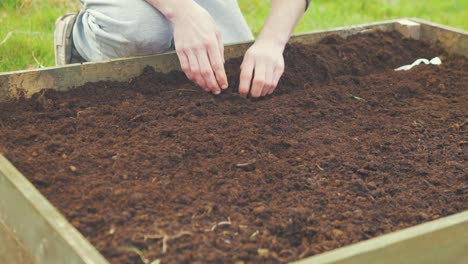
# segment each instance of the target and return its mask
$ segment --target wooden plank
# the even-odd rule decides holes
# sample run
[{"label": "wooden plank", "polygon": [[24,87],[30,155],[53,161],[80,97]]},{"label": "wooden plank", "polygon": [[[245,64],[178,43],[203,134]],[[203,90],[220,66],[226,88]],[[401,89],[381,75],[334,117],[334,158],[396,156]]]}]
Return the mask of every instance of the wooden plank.
[{"label": "wooden plank", "polygon": [[420,38],[420,24],[411,20],[407,19],[400,19],[396,24],[396,29],[405,37],[414,39],[419,40]]},{"label": "wooden plank", "polygon": [[172,53],[166,54],[134,58],[117,59],[108,61],[94,62],[79,64],[75,64],[58,67],[54,67],[0,74],[0,101],[6,99],[6,97],[17,97],[22,96],[29,97],[43,89],[55,89],[61,91],[65,91],[78,86],[81,86],[88,82],[109,81],[127,81],[133,77],[138,76],[147,65],[154,67],[156,71],[163,72],[167,72],[177,69],[178,65],[177,59]]},{"label": "wooden plank", "polygon": [[[0,155],[0,218],[7,228],[13,232],[19,241],[23,244],[26,249],[33,257],[37,264],[67,263],[78,264],[106,264],[108,263],[92,245],[51,205],[19,171],[2,155]],[[19,251],[9,251],[3,258],[12,260]],[[5,227],[5,232],[0,232],[1,239],[7,239]],[[0,262],[3,263],[25,263],[23,262]]]},{"label": "wooden plank", "polygon": [[[97,62],[92,62],[40,69],[12,72],[0,73],[0,101],[4,101],[11,97],[16,98],[21,96],[29,97],[43,89],[55,89],[61,91],[65,91],[89,82],[106,81],[126,81],[141,74],[143,70],[146,66],[152,66],[156,71],[165,73],[174,70],[180,70],[178,58],[174,52],[170,52],[163,54],[139,57],[126,58]],[[337,28],[330,30],[300,34],[292,37],[290,42],[297,42],[307,44],[312,44],[317,42],[325,36],[329,34],[334,33],[344,37],[369,29],[394,30],[394,25],[396,20],[368,24]],[[246,42],[226,46],[225,51],[225,55],[226,59],[242,56],[252,42]]]},{"label": "wooden plank", "polygon": [[449,54],[456,54],[468,57],[468,31],[447,26],[434,23],[420,19],[416,18],[411,18],[410,20],[420,24],[421,26],[420,33],[421,39],[423,39],[432,42],[432,43],[439,42]]},{"label": "wooden plank", "polygon": [[0,263],[12,263],[31,264],[35,264],[35,261],[30,253],[22,244],[16,237],[16,235],[0,220]]},{"label": "wooden plank", "polygon": [[439,264],[443,263],[460,264],[464,264],[468,263],[468,210],[461,213],[385,235],[325,253],[296,262],[294,264],[357,264],[368,263],[391,264],[397,263],[402,264]]}]

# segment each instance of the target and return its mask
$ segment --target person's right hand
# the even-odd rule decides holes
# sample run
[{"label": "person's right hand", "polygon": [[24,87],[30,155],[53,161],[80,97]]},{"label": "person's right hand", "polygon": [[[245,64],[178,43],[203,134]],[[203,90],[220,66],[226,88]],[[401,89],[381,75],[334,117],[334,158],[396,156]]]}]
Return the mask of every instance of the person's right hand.
[{"label": "person's right hand", "polygon": [[182,68],[188,78],[196,83],[206,91],[216,94],[221,93],[221,89],[226,89],[228,86],[227,78],[224,67],[224,48],[220,32],[210,14],[194,1],[187,1],[186,5],[175,11],[173,16],[167,19],[172,23],[174,31],[174,39],[176,51]]}]

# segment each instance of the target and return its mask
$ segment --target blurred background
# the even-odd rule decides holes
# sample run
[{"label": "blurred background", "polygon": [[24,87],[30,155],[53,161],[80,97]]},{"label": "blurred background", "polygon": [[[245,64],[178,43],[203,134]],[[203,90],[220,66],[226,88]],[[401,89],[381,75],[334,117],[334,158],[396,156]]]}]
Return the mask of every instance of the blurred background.
[{"label": "blurred background", "polygon": [[[54,65],[53,37],[54,22],[59,16],[68,12],[77,12],[81,5],[78,0],[0,0],[0,72],[46,67]],[[405,0],[313,0],[309,8],[294,33],[298,33],[326,29],[342,26],[366,23],[404,17],[415,17],[450,26],[468,30],[468,0],[427,0],[423,1]],[[241,8],[253,32],[258,34],[268,13],[271,0],[238,0]]]}]

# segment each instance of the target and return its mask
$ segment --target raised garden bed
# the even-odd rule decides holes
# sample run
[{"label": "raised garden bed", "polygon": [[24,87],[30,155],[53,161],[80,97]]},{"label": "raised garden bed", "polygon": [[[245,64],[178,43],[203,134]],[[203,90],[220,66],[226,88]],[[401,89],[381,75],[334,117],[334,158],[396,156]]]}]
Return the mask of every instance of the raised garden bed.
[{"label": "raised garden bed", "polygon": [[[464,57],[447,55],[442,49],[423,42],[403,38],[397,33],[372,32],[353,36],[345,40],[337,36],[328,36],[317,45],[305,46],[296,44],[288,47],[285,54],[287,70],[274,96],[259,100],[244,99],[236,94],[240,59],[228,60],[227,67],[231,89],[219,96],[210,96],[186,81],[182,73],[159,74],[149,69],[129,83],[105,82],[90,84],[67,92],[45,91],[23,100],[0,103],[0,150],[111,263],[135,263],[139,261],[160,259],[162,263],[211,262],[281,263],[300,259],[468,209],[468,183],[465,154],[467,141],[468,60]],[[441,55],[442,66],[423,65],[406,72],[397,72],[393,69],[422,57],[430,58]]]}]

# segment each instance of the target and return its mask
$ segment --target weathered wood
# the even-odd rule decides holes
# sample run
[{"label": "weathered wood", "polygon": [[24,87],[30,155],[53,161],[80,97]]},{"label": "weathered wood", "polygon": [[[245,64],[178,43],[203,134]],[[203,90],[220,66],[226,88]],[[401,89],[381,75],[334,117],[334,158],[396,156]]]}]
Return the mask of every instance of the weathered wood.
[{"label": "weathered wood", "polygon": [[404,36],[408,38],[410,38],[418,40],[420,39],[420,24],[411,20],[407,19],[401,19],[395,23],[395,28]]},{"label": "weathered wood", "polygon": [[[37,264],[67,263],[74,264],[106,264],[108,263],[92,245],[51,205],[19,171],[2,155],[0,155],[0,218],[4,224],[4,228],[3,233],[0,229],[0,240],[9,241],[8,244],[1,244],[0,248],[7,245],[12,246],[11,238],[11,234],[15,234],[16,238],[25,246],[19,251],[12,250],[5,253],[0,260],[5,259],[9,260],[17,258],[17,254],[22,254],[26,251],[32,256]],[[29,260],[25,257],[25,262],[0,262],[1,263],[28,263]],[[3,248],[0,253],[3,253]]]},{"label": "weathered wood", "polygon": [[449,54],[456,54],[468,57],[468,31],[438,24],[416,18],[411,18],[410,20],[420,24],[421,25],[420,34],[421,39],[434,43],[438,42]]},{"label": "weathered wood", "polygon": [[459,264],[468,263],[468,210],[461,213],[423,224],[385,235],[325,253],[296,262],[294,264],[357,264],[368,263],[391,264],[397,263],[402,264],[437,264],[446,263]]},{"label": "weathered wood", "polygon": [[11,263],[32,264],[36,264],[32,256],[26,248],[22,244],[17,238],[16,235],[0,220],[0,263]]}]

